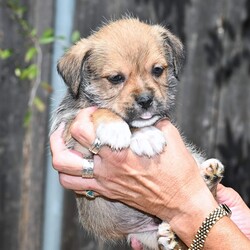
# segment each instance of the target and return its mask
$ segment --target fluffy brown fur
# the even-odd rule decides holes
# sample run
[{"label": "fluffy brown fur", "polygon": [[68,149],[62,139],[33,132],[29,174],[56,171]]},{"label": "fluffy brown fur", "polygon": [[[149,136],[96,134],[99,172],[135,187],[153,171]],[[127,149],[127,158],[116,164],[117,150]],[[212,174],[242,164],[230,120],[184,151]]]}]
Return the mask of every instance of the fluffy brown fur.
[{"label": "fluffy brown fur", "polygon": [[[165,139],[163,134],[152,125],[163,117],[168,117],[174,103],[175,87],[183,58],[183,46],[179,39],[162,26],[156,25],[149,25],[132,18],[128,18],[109,23],[87,38],[81,40],[75,45],[70,48],[58,63],[58,72],[63,78],[68,87],[68,91],[57,111],[52,127],[53,132],[62,122],[66,123],[65,140],[69,148],[76,148],[82,152],[85,158],[89,152],[74,141],[69,133],[70,124],[80,109],[93,105],[100,107],[93,115],[92,119],[96,130],[96,135],[102,143],[116,150],[129,147],[137,154],[151,157],[162,152],[165,145]],[[103,198],[98,198],[90,200],[78,195],[77,200],[80,220],[85,229],[92,233],[99,239],[114,241],[125,238],[138,240],[144,245],[144,249],[158,249],[157,230],[159,223],[153,217],[118,202],[112,202]],[[163,249],[173,249],[179,246],[174,239],[168,239],[168,235],[166,235],[167,246]],[[204,161],[202,157],[196,153],[196,158],[198,162]],[[137,128],[135,133],[131,128]]]}]

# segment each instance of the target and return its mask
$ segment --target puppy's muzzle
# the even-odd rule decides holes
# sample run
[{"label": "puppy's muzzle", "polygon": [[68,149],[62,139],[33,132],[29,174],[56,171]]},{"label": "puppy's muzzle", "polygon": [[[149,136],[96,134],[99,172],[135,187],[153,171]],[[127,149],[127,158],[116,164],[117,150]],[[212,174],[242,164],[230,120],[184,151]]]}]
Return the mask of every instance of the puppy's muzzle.
[{"label": "puppy's muzzle", "polygon": [[157,100],[152,92],[146,91],[148,92],[143,92],[138,94],[134,96],[134,103],[132,107],[127,110],[126,120],[130,126],[139,128],[140,127],[150,126],[155,123],[155,122],[161,118],[160,111],[158,107],[160,103]]},{"label": "puppy's muzzle", "polygon": [[141,108],[146,110],[152,106],[153,102],[153,95],[149,93],[143,93],[135,97],[135,100],[136,102]]}]

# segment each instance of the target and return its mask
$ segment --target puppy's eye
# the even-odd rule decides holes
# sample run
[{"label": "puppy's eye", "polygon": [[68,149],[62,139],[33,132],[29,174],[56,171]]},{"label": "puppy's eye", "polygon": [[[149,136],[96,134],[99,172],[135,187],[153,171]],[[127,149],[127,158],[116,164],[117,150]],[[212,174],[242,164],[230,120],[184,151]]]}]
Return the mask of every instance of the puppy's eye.
[{"label": "puppy's eye", "polygon": [[107,77],[108,81],[112,83],[113,84],[119,84],[124,82],[125,81],[125,77],[121,74],[116,74],[118,75],[109,76]]},{"label": "puppy's eye", "polygon": [[164,70],[165,69],[161,66],[154,66],[152,69],[152,75],[156,77],[160,77],[162,74]]}]

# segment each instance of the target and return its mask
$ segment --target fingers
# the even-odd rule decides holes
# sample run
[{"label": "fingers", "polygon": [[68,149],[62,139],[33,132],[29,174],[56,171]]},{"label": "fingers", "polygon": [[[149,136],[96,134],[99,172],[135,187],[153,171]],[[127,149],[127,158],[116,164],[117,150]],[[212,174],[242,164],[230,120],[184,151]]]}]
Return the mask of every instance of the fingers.
[{"label": "fingers", "polygon": [[229,206],[233,206],[238,203],[241,198],[239,194],[233,189],[228,187],[226,187],[221,184],[219,184],[217,188],[217,199],[219,203],[225,203],[231,205]]},{"label": "fingers", "polygon": [[[59,173],[59,179],[62,186],[67,189],[73,190],[77,193],[82,195],[86,195],[86,190],[95,190],[95,196],[98,196],[100,191],[100,193],[104,192],[101,187],[95,179],[86,179],[81,177],[84,166],[83,155],[75,150],[68,149],[65,143],[63,138],[64,124],[61,124],[57,130],[50,136],[50,143],[52,155],[52,163],[54,167]],[[91,143],[95,137],[93,125],[91,119],[91,114],[97,109],[92,107],[93,108],[88,108],[81,111],[74,122],[71,128],[77,139],[83,146],[88,147]],[[97,165],[98,170],[98,161],[95,160],[99,156],[95,156],[94,159],[94,165]],[[94,170],[95,173],[95,167]]]},{"label": "fingers", "polygon": [[59,173],[59,177],[60,183],[64,188],[72,190],[76,190],[81,191],[86,190],[90,190],[94,188],[97,189],[97,184],[95,179],[83,179],[82,177],[78,176],[73,176],[63,173]]},{"label": "fingers", "polygon": [[[70,131],[71,134],[74,139],[80,143],[83,147],[90,148],[95,140],[96,138],[95,131],[91,116],[96,109],[97,108],[90,108],[81,110],[75,119],[71,126]],[[126,150],[118,151],[112,151],[108,146],[102,145],[98,153],[98,155],[102,156],[103,158],[107,157],[111,158],[111,152],[112,154],[113,158],[118,157],[118,159],[122,158],[123,159],[124,158],[126,154]]]},{"label": "fingers", "polygon": [[[65,189],[74,190],[75,193],[86,196],[86,191],[88,190],[98,190],[97,184],[95,180],[93,179],[84,179],[80,177],[72,176],[61,173],[59,175],[59,179],[60,183]],[[95,191],[94,194],[95,197],[100,195]]]},{"label": "fingers", "polygon": [[[50,136],[50,143],[52,155],[52,163],[55,169],[59,172],[63,172],[70,175],[81,176],[83,165],[83,155],[75,150],[68,149],[66,146],[63,138],[64,124],[61,124],[57,130]],[[94,137],[93,126],[91,122],[91,115],[96,109],[95,107],[91,107],[83,110],[78,116],[72,129],[76,131],[77,135],[80,135],[83,144],[87,144],[91,140],[91,136]]]},{"label": "fingers", "polygon": [[[101,191],[100,187],[95,179],[82,179],[82,170],[85,166],[84,165],[83,155],[75,150],[68,149],[65,143],[63,138],[64,124],[61,124],[57,130],[50,136],[50,143],[52,155],[52,162],[53,166],[59,173],[59,179],[62,186],[67,189],[73,190],[80,194],[84,195],[86,190],[90,190]],[[88,141],[90,141],[92,137],[94,138],[93,126],[91,122],[91,115],[96,108],[89,108],[82,111],[76,119],[75,128],[73,128],[80,137],[85,145],[88,145]],[[77,127],[79,124],[81,129],[78,132]],[[98,160],[96,164],[94,161],[94,165],[97,165],[98,169]],[[95,195],[98,195],[98,192],[95,192]],[[93,158],[98,158],[97,156]],[[81,124],[85,124],[83,126]],[[94,170],[95,173],[95,167]]]},{"label": "fingers", "polygon": [[67,148],[64,141],[62,136],[64,128],[64,125],[60,125],[60,126],[50,137],[50,143],[52,156],[52,162],[53,166],[57,171],[66,173],[72,175],[81,175],[82,163],[82,154],[74,150],[67,149]]},{"label": "fingers", "polygon": [[91,116],[92,114],[96,109],[95,107],[91,107],[80,111],[79,113],[72,124],[70,130],[71,135],[83,146],[87,148],[89,148],[94,141],[95,139],[95,134],[94,127],[93,125]]},{"label": "fingers", "polygon": [[50,144],[52,155],[55,151],[58,152],[56,151],[61,151],[65,150],[66,147],[64,143],[62,135],[64,130],[64,126],[66,126],[62,123],[53,133],[52,135],[51,133],[50,140]]}]

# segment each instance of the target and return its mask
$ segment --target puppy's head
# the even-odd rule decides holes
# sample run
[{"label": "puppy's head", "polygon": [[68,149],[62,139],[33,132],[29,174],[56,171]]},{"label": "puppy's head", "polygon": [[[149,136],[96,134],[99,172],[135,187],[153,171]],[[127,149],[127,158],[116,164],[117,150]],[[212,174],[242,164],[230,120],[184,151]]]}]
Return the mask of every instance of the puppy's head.
[{"label": "puppy's head", "polygon": [[58,71],[61,75],[68,86],[70,93],[78,104],[88,101],[89,105],[96,105],[103,108],[107,108],[119,115],[131,126],[136,127],[140,127],[152,125],[160,118],[168,115],[169,110],[174,100],[174,95],[175,85],[183,60],[183,47],[180,41],[166,29],[157,25],[150,25],[143,23],[136,19],[122,19],[108,24],[86,39],[82,39],[67,52],[58,63]]}]

